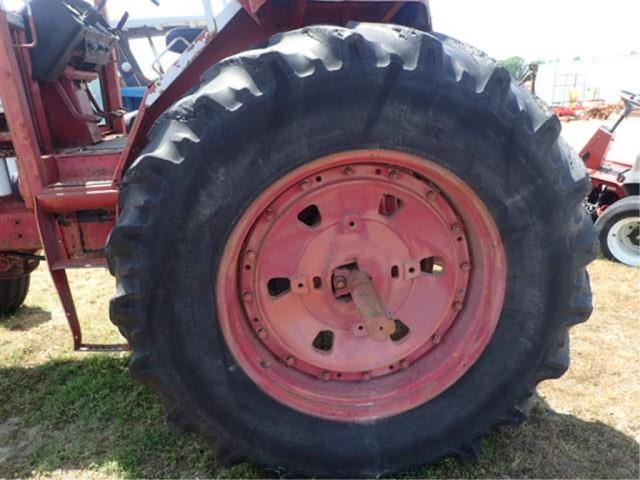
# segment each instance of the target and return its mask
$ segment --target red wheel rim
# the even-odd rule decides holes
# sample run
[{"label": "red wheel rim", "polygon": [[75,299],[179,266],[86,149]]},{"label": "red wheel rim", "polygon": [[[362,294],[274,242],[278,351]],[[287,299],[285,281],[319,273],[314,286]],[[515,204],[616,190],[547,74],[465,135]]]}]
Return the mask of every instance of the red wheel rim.
[{"label": "red wheel rim", "polygon": [[[484,204],[461,179],[427,159],[393,151],[350,151],[318,159],[292,172],[267,189],[250,206],[232,232],[222,259],[217,280],[218,315],[225,339],[238,364],[263,391],[285,405],[311,415],[335,420],[363,421],[402,413],[430,400],[451,386],[475,363],[493,335],[502,309],[506,279],[506,260],[499,232]],[[353,267],[366,271],[397,326],[390,339],[378,342],[362,332],[362,316],[349,295],[336,287],[336,274]]]}]

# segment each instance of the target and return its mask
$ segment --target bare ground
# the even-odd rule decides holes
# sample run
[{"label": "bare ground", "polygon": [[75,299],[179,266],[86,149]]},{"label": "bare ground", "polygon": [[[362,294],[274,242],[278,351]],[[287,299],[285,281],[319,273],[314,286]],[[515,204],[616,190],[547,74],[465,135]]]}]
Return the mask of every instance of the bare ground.
[{"label": "bare ground", "polygon": [[[166,428],[158,399],[144,387],[134,384],[126,374],[127,354],[80,354],[71,352],[71,342],[63,314],[45,268],[36,271],[26,306],[17,315],[0,320],[0,477],[71,478],[97,478],[260,477],[273,475],[247,463],[228,471],[220,468],[207,445],[196,437],[173,434]],[[595,313],[589,322],[572,329],[572,368],[562,379],[543,383],[530,420],[519,428],[501,428],[490,437],[478,463],[463,465],[450,459],[406,476],[429,478],[455,477],[568,478],[639,478],[640,402],[638,327],[640,320],[640,271],[598,259],[590,268],[596,304]],[[103,271],[71,272],[81,318],[87,323],[88,341],[121,341],[107,317],[107,301],[113,290],[113,280]]]}]

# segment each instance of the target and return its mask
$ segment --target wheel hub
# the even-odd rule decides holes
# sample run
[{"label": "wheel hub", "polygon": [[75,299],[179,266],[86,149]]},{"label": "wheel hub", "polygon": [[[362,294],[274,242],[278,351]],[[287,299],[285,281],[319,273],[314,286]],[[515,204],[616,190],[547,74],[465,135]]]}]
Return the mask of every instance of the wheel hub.
[{"label": "wheel hub", "polygon": [[441,392],[472,365],[490,338],[496,324],[504,294],[505,272],[504,252],[495,226],[479,200],[460,180],[428,161],[396,152],[367,152],[357,151],[321,159],[283,178],[257,199],[234,230],[221,266],[217,289],[221,323],[228,345],[245,371],[268,393],[293,407],[315,415],[341,420],[383,416],[403,411]]},{"label": "wheel hub", "polygon": [[[247,248],[256,255],[242,267],[241,290],[251,293],[251,301],[244,301],[244,309],[262,343],[279,359],[293,361],[293,367],[317,378],[350,381],[395,373],[402,362],[413,362],[433,346],[433,337],[443,337],[463,304],[470,270],[459,267],[470,264],[464,230],[453,209],[442,195],[431,200],[427,198],[428,184],[413,173],[373,164],[330,168],[289,188],[269,207],[270,214],[257,224],[247,240]],[[358,271],[361,285],[355,298],[349,279]],[[395,319],[404,333],[394,342],[390,337],[396,330]],[[372,279],[369,286],[362,276],[363,272]],[[425,316],[423,307],[428,305],[431,314]],[[370,310],[364,320],[362,310]]]}]

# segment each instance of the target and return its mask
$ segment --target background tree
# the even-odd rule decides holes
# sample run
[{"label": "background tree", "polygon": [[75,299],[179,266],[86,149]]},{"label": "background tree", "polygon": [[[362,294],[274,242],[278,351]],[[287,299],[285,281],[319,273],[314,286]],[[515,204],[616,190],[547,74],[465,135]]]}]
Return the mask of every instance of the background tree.
[{"label": "background tree", "polygon": [[520,79],[528,69],[528,64],[523,57],[516,56],[512,56],[499,62],[502,66],[508,70],[515,79]]}]

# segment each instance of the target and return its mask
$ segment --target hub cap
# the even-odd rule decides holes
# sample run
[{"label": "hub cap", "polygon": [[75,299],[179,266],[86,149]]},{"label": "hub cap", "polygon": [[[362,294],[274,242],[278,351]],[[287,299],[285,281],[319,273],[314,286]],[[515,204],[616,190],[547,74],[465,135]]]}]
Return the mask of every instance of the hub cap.
[{"label": "hub cap", "polygon": [[616,222],[609,231],[607,235],[607,245],[610,251],[616,259],[625,264],[631,266],[640,266],[640,218],[636,217],[627,217]]},{"label": "hub cap", "polygon": [[494,331],[503,303],[506,267],[504,253],[497,229],[479,198],[460,180],[431,162],[410,155],[387,151],[354,151],[320,159],[291,173],[262,194],[249,208],[231,236],[220,270],[217,292],[221,326],[227,342],[239,365],[269,395],[288,406],[312,415],[339,420],[364,420],[397,414],[423,403],[449,387],[476,361]]}]

